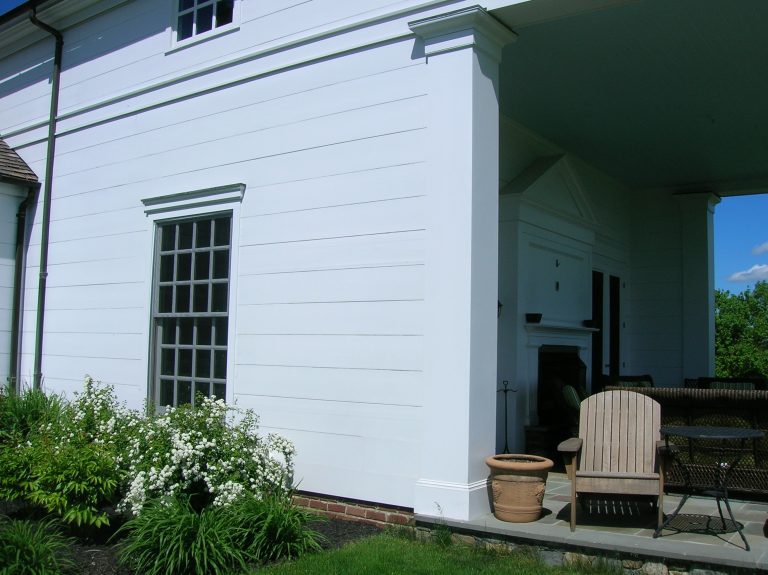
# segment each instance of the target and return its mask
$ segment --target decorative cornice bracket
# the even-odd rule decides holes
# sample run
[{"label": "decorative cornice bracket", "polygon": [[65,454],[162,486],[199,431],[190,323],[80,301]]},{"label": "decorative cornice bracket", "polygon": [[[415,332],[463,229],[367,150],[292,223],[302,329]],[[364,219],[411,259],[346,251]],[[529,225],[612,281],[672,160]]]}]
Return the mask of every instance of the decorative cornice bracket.
[{"label": "decorative cornice bracket", "polygon": [[496,60],[500,61],[502,48],[517,39],[517,34],[502,24],[480,6],[476,5],[467,8],[431,17],[410,22],[409,26],[412,32],[423,39],[426,57],[467,48],[477,48]]}]

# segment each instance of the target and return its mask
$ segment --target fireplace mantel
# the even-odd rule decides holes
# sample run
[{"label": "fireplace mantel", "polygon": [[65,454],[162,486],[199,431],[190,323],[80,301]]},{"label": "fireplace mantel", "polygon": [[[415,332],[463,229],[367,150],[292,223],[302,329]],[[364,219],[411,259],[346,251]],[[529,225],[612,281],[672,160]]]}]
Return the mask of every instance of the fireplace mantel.
[{"label": "fireplace mantel", "polygon": [[598,328],[586,327],[578,323],[560,322],[542,322],[538,323],[528,323],[524,324],[525,330],[531,334],[555,334],[588,335],[600,331]]}]

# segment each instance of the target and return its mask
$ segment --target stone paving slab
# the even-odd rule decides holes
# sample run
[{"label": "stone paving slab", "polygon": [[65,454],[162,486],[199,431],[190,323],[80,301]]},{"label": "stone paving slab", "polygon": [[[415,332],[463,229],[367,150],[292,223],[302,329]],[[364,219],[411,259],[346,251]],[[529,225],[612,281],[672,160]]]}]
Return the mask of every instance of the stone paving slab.
[{"label": "stone paving slab", "polygon": [[[499,521],[490,513],[469,522],[443,521],[439,518],[416,516],[418,521],[442,523],[459,530],[505,537],[527,544],[597,550],[611,554],[635,555],[642,558],[743,569],[768,572],[768,538],[764,532],[768,518],[768,504],[759,502],[733,501],[732,506],[735,517],[744,526],[743,530],[752,550],[747,552],[738,533],[703,533],[686,530],[703,520],[721,525],[716,504],[712,498],[696,496],[689,499],[680,512],[680,525],[687,529],[681,532],[666,528],[659,538],[654,539],[655,515],[647,503],[632,501],[628,503],[601,502],[594,506],[595,513],[585,514],[578,510],[576,531],[572,533],[569,527],[569,499],[570,485],[564,474],[554,473],[549,476],[545,498],[543,515],[537,522],[516,524]],[[667,495],[664,499],[664,513],[672,513],[680,499],[678,495]]]}]

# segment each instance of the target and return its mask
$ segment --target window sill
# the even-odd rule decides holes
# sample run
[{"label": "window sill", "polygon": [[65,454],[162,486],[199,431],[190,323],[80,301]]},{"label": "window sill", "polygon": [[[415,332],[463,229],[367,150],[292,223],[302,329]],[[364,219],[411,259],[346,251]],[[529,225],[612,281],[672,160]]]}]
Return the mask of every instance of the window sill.
[{"label": "window sill", "polygon": [[[229,24],[219,28],[179,41],[172,40],[171,48],[165,52],[166,56],[182,51],[190,47],[205,43],[208,41],[230,34],[237,32],[240,28],[239,24]],[[176,30],[171,30],[172,37],[176,35]]]}]

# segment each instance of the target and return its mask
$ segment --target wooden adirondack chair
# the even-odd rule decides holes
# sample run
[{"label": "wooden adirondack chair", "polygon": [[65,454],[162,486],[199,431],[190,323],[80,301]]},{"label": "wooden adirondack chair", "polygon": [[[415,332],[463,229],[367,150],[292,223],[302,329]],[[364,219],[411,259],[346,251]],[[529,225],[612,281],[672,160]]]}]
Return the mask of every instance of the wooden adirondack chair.
[{"label": "wooden adirondack chair", "polygon": [[575,531],[577,495],[590,493],[647,495],[654,497],[658,512],[658,527],[663,523],[663,443],[660,439],[660,405],[649,397],[631,391],[609,391],[592,395],[580,403],[579,437],[566,440],[559,445],[558,449],[564,456],[567,475],[571,482],[570,529]]}]

